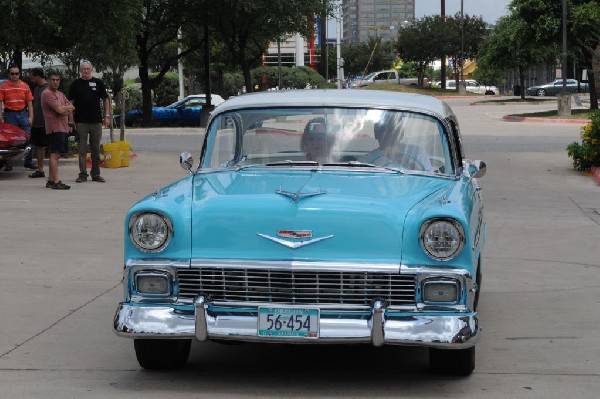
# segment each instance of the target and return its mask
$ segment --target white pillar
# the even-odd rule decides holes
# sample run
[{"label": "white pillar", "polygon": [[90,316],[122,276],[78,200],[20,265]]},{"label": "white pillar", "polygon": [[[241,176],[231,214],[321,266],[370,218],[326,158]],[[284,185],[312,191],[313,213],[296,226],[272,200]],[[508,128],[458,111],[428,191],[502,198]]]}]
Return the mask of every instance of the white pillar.
[{"label": "white pillar", "polygon": [[304,40],[302,36],[298,33],[297,34],[296,32],[295,37],[296,66],[303,66],[305,65],[304,58]]}]

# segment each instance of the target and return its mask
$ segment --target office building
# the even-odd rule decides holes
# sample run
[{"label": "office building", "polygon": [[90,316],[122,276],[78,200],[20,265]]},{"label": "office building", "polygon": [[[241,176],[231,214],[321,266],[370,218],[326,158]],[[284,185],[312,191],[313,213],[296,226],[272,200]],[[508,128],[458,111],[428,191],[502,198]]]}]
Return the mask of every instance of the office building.
[{"label": "office building", "polygon": [[415,0],[342,0],[343,28],[343,43],[356,44],[367,41],[369,36],[380,37],[385,41],[395,40],[401,28],[415,19]]}]

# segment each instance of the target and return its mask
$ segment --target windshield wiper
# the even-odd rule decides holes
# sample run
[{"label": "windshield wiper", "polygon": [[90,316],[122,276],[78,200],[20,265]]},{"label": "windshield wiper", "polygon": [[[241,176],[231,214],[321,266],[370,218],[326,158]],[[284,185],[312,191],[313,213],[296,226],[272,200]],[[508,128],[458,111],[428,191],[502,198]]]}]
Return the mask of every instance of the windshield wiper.
[{"label": "windshield wiper", "polygon": [[314,161],[298,161],[287,160],[283,161],[269,163],[266,163],[265,166],[318,166],[319,164],[318,162]]},{"label": "windshield wiper", "polygon": [[359,167],[377,167],[376,165],[368,163],[366,163],[358,161],[345,161],[347,162],[343,162],[327,163],[322,165],[325,166],[340,166]]}]

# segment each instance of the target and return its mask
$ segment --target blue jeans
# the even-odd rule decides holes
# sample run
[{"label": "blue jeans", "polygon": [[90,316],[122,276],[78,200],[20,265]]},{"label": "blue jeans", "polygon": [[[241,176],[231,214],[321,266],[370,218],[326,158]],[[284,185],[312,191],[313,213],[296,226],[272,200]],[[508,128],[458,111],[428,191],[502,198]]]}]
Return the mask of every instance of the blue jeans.
[{"label": "blue jeans", "polygon": [[[21,112],[7,111],[4,114],[4,122],[20,128],[30,134],[29,116],[26,110],[19,111]],[[31,165],[33,157],[33,151],[29,151],[24,160],[24,165]]]}]

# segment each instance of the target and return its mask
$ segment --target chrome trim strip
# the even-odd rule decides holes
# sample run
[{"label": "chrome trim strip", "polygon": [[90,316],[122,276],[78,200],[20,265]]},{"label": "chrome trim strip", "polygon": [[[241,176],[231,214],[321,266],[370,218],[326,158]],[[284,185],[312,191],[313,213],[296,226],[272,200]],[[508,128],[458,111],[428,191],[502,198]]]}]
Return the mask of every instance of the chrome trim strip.
[{"label": "chrome trim strip", "polygon": [[313,192],[302,193],[300,192],[291,192],[284,190],[281,187],[274,192],[276,193],[285,196],[292,200],[292,201],[296,203],[303,199],[315,196],[322,195],[328,193],[320,188],[319,187],[319,191]]},{"label": "chrome trim strip", "polygon": [[470,271],[466,269],[450,268],[435,267],[425,266],[409,266],[402,264],[400,267],[400,274],[426,274],[429,276],[437,276],[435,275],[452,277],[461,276],[465,278],[472,278]]},{"label": "chrome trim strip", "polygon": [[192,268],[203,267],[236,268],[255,269],[260,269],[304,271],[324,271],[343,272],[341,271],[354,272],[387,273],[399,273],[401,268],[400,264],[380,263],[342,262],[324,262],[298,261],[294,260],[290,261],[268,261],[246,260],[234,260],[196,259],[192,259],[191,264]]},{"label": "chrome trim strip", "polygon": [[426,273],[429,275],[458,275],[468,278],[472,278],[471,273],[466,269],[434,267],[418,265],[419,266],[409,266],[404,264],[386,263],[344,262],[335,262],[281,261],[239,260],[233,259],[212,259],[198,258],[190,260],[156,259],[138,259],[134,258],[129,260],[124,264],[127,268],[135,266],[150,268],[170,267],[177,268],[200,267],[246,268],[285,270],[299,270],[303,271],[307,268],[311,271],[315,271],[314,267],[318,267],[318,271],[335,271],[387,273],[391,273],[398,272],[402,274],[419,274]]},{"label": "chrome trim strip", "polygon": [[189,260],[183,260],[161,259],[130,259],[125,263],[125,267],[128,268],[135,266],[143,268],[174,268],[189,267],[190,265]]},{"label": "chrome trim strip", "polygon": [[257,235],[264,238],[289,248],[294,249],[300,248],[305,246],[311,244],[325,240],[334,237],[334,235],[330,235],[311,239],[302,241],[291,241],[280,238],[274,237],[259,233]]},{"label": "chrome trim strip", "polygon": [[[481,330],[478,321],[477,313],[461,313],[449,315],[431,315],[420,313],[408,314],[404,316],[387,315],[381,308],[382,321],[348,317],[331,318],[320,317],[320,338],[315,340],[287,338],[278,338],[258,337],[257,326],[257,316],[247,313],[238,316],[226,310],[217,313],[207,302],[204,306],[204,322],[201,315],[198,319],[192,314],[185,314],[168,307],[133,306],[122,302],[116,312],[113,325],[115,333],[120,336],[130,338],[156,338],[167,339],[204,337],[202,322],[206,325],[207,339],[212,339],[257,342],[324,344],[339,343],[362,343],[404,345],[414,345],[456,349],[474,346],[480,337]],[[381,325],[382,342],[378,339],[380,332],[373,332]]]}]

